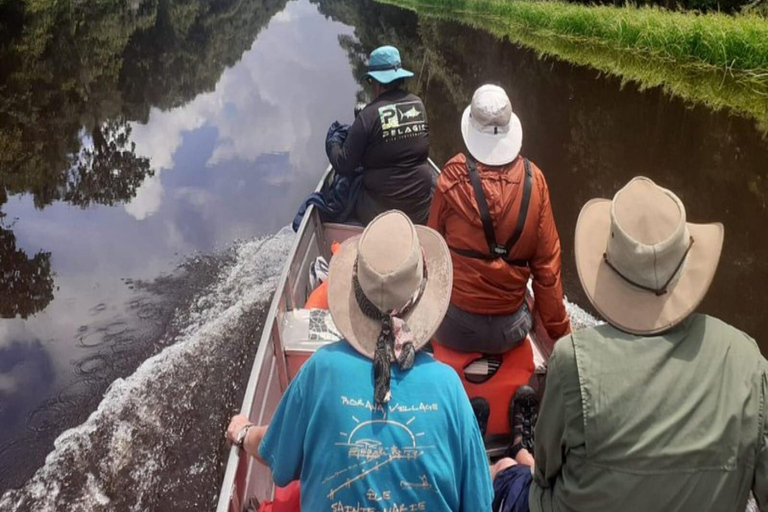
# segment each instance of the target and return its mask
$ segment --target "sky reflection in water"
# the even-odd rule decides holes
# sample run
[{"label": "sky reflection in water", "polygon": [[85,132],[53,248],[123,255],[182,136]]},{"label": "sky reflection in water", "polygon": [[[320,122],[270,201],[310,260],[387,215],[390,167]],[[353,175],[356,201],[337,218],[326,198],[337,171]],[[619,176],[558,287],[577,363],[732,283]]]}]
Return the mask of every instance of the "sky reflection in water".
[{"label": "sky reflection in water", "polygon": [[239,62],[222,74],[214,90],[199,95],[185,106],[165,111],[152,107],[146,124],[132,123],[136,155],[149,157],[156,175],[145,180],[134,199],[123,205],[82,208],[59,202],[37,210],[30,195],[11,196],[3,209],[19,248],[30,258],[39,251],[50,252],[54,276],[53,301],[42,311],[27,319],[0,319],[0,470],[3,465],[2,445],[24,433],[25,416],[41,402],[77,380],[72,363],[99,350],[99,341],[82,341],[85,326],[111,325],[123,316],[135,293],[121,278],[151,279],[173,269],[174,264],[195,251],[208,252],[226,247],[231,241],[271,233],[290,223],[302,198],[312,189],[325,168],[324,137],[328,124],[347,113],[350,119],[358,86],[351,73],[346,53],[338,44],[338,34],[351,34],[351,29],[320,16],[316,6],[303,1],[288,3],[285,10],[274,16]]}]

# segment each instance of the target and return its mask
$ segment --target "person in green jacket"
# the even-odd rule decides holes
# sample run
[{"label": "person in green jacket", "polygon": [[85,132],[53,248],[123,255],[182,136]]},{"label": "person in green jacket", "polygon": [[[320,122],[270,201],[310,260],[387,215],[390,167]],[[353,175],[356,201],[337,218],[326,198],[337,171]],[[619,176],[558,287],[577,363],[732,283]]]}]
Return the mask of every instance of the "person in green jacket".
[{"label": "person in green jacket", "polygon": [[711,284],[721,254],[724,232],[722,224],[688,224],[684,205],[675,194],[640,176],[621,189],[612,200],[596,199],[587,203],[580,213],[575,232],[575,255],[580,281],[591,303],[608,324],[576,332],[558,341],[549,362],[546,386],[535,430],[533,469],[526,474],[529,511],[651,512],[745,511],[751,491],[761,511],[768,509],[768,365],[753,338],[716,318],[695,312]]}]

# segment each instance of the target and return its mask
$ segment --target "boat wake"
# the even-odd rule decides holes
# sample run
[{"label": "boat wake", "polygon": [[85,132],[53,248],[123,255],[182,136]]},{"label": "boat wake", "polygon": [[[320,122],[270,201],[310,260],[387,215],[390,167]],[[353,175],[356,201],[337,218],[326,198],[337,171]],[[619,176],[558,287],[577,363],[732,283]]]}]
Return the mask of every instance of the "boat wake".
[{"label": "boat wake", "polygon": [[188,307],[178,309],[168,346],[158,354],[148,359],[129,377],[115,380],[109,387],[98,407],[83,424],[60,434],[44,464],[22,488],[6,492],[0,499],[0,511],[84,511],[214,510],[227,451],[222,434],[230,415],[238,409],[264,317],[294,237],[292,233],[282,232],[275,236],[237,244],[230,262],[223,267],[214,283],[194,297]]},{"label": "boat wake", "polygon": [[566,310],[571,322],[572,328],[574,331],[595,326],[604,323],[574,303],[569,301],[566,296],[565,300]]}]

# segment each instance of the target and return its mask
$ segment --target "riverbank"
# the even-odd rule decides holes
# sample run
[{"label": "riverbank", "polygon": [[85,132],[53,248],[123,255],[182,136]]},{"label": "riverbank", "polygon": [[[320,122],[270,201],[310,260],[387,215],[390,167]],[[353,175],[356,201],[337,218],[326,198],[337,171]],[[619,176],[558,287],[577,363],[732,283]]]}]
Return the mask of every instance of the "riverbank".
[{"label": "riverbank", "polygon": [[544,55],[552,55],[577,64],[590,66],[607,73],[638,82],[642,88],[661,86],[669,93],[690,101],[703,103],[714,109],[726,108],[754,118],[763,132],[768,132],[768,19],[755,15],[698,14],[687,12],[671,12],[656,8],[597,6],[551,2],[471,0],[376,0],[413,10],[423,15],[458,21],[532,48]]}]

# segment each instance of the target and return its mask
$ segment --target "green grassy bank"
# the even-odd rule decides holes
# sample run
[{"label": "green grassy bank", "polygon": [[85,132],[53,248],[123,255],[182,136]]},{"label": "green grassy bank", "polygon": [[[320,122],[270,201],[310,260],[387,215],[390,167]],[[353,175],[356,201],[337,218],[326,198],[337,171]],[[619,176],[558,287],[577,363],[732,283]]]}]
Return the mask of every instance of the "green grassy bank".
[{"label": "green grassy bank", "polygon": [[715,109],[726,108],[756,119],[762,131],[768,132],[768,19],[755,15],[700,14],[685,12],[671,12],[656,8],[593,6],[544,1],[509,0],[376,0],[414,10],[423,15],[455,20],[533,48],[541,54],[550,55],[637,82],[643,87],[661,86],[669,93],[691,101],[704,103]]}]

